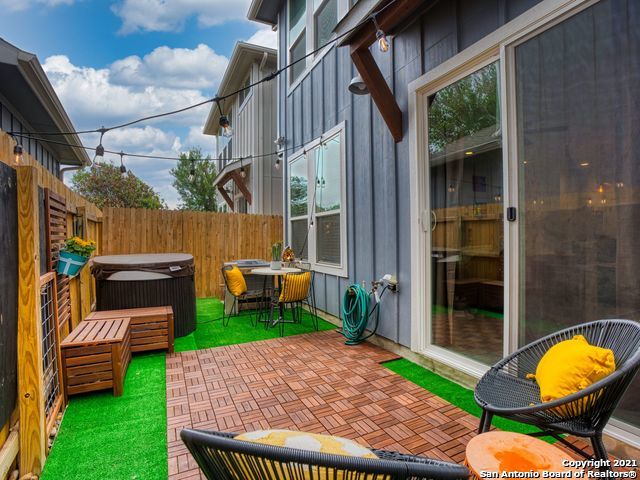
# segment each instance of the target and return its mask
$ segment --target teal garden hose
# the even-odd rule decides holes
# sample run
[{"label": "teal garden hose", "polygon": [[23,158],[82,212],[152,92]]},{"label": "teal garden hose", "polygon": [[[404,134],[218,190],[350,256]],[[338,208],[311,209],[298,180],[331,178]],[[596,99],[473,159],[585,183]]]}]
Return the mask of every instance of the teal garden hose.
[{"label": "teal garden hose", "polygon": [[[342,332],[346,339],[345,344],[350,345],[357,345],[374,334],[378,328],[380,310],[379,309],[380,299],[386,290],[386,285],[379,296],[376,295],[376,304],[370,311],[369,306],[370,297],[373,292],[369,292],[359,284],[352,284],[346,290],[343,297],[342,308],[342,322],[343,320]],[[370,318],[375,312],[375,325],[372,331],[368,335],[363,336]]]}]

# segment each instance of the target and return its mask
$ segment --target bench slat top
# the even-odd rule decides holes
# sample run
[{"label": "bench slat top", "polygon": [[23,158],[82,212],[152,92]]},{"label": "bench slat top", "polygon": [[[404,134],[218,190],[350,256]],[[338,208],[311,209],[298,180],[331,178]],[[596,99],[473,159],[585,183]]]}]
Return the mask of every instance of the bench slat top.
[{"label": "bench slat top", "polygon": [[87,322],[83,321],[62,341],[61,346],[63,348],[122,342],[128,330],[130,319],[128,318],[116,318]]},{"label": "bench slat top", "polygon": [[166,315],[173,314],[172,306],[161,306],[157,307],[149,307],[126,309],[98,311],[92,312],[84,319],[93,321],[98,320],[118,318],[132,318],[157,315]]}]

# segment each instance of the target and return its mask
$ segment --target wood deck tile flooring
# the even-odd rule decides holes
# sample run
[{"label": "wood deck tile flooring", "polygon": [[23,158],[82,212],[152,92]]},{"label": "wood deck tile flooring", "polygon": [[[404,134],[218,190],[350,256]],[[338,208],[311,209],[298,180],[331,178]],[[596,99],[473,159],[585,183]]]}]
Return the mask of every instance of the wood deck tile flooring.
[{"label": "wood deck tile flooring", "polygon": [[179,432],[184,428],[198,428],[232,432],[240,432],[272,428],[299,430],[343,436],[372,447],[423,455],[462,463],[466,444],[475,435],[478,419],[383,367],[379,363],[397,358],[394,354],[369,344],[352,347],[345,346],[342,338],[335,330],[244,344],[167,355],[167,395],[169,479],[197,479],[201,477],[197,466],[180,439]]}]

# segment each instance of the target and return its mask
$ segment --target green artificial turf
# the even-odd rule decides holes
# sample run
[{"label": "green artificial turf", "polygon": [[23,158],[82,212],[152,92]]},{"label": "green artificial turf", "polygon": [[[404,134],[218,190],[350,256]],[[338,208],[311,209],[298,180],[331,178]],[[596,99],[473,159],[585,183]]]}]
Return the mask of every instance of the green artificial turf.
[{"label": "green artificial turf", "polygon": [[167,457],[166,380],[165,353],[135,355],[130,363],[124,383],[124,395],[115,398],[110,391],[72,397],[66,410],[60,430],[46,463],[42,477],[43,480],[66,480],[107,479],[111,480],[140,479],[166,479],[168,475]]},{"label": "green artificial turf", "polygon": [[[473,390],[467,389],[451,381],[440,376],[421,366],[404,359],[400,359],[384,363],[383,365],[397,374],[414,383],[424,388],[464,411],[479,418],[482,412],[481,408],[475,403]],[[534,427],[497,417],[494,417],[492,424],[502,430],[521,433],[529,433],[539,431]],[[550,443],[555,442],[551,438]]]},{"label": "green artificial turf", "polygon": [[[255,327],[251,324],[251,318],[249,314],[244,314],[231,318],[228,326],[224,327],[221,320],[223,308],[223,303],[219,300],[214,298],[198,299],[197,306],[197,326],[195,331],[187,336],[175,339],[175,351],[178,352],[223,346],[276,338],[279,338],[279,328],[271,328],[265,329],[262,323]],[[311,315],[304,311],[301,323],[284,325],[284,336],[314,332]],[[335,329],[335,325],[318,318],[319,327],[320,331]],[[285,318],[290,318],[290,312],[286,312]]]},{"label": "green artificial turf", "polygon": [[[116,480],[164,480],[168,477],[167,453],[166,379],[165,353],[134,355],[125,376],[124,393],[121,397],[113,397],[111,390],[71,397],[58,435],[45,465],[42,480],[83,480],[87,479]],[[222,302],[216,299],[198,299],[197,304],[197,330],[190,335],[175,339],[175,351],[186,351],[274,338],[278,338],[278,328],[265,329],[263,324],[253,327],[247,314],[232,318],[228,327],[222,327]],[[285,324],[285,336],[313,332],[313,324],[309,315],[305,313],[301,324]],[[327,330],[336,328],[331,324],[319,318],[319,330]]]}]

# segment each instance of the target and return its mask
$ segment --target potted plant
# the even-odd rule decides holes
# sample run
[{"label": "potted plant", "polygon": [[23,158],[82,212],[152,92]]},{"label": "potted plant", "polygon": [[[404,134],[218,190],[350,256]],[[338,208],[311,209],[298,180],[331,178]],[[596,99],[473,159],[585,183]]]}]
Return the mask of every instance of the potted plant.
[{"label": "potted plant", "polygon": [[66,240],[64,248],[59,251],[59,258],[57,266],[57,273],[67,275],[72,278],[78,275],[81,270],[88,261],[92,253],[96,249],[96,245],[95,241],[85,240],[75,236]]},{"label": "potted plant", "polygon": [[272,259],[270,263],[271,269],[276,270],[280,270],[282,265],[281,263],[282,247],[282,242],[277,242],[272,245],[271,250]]}]

